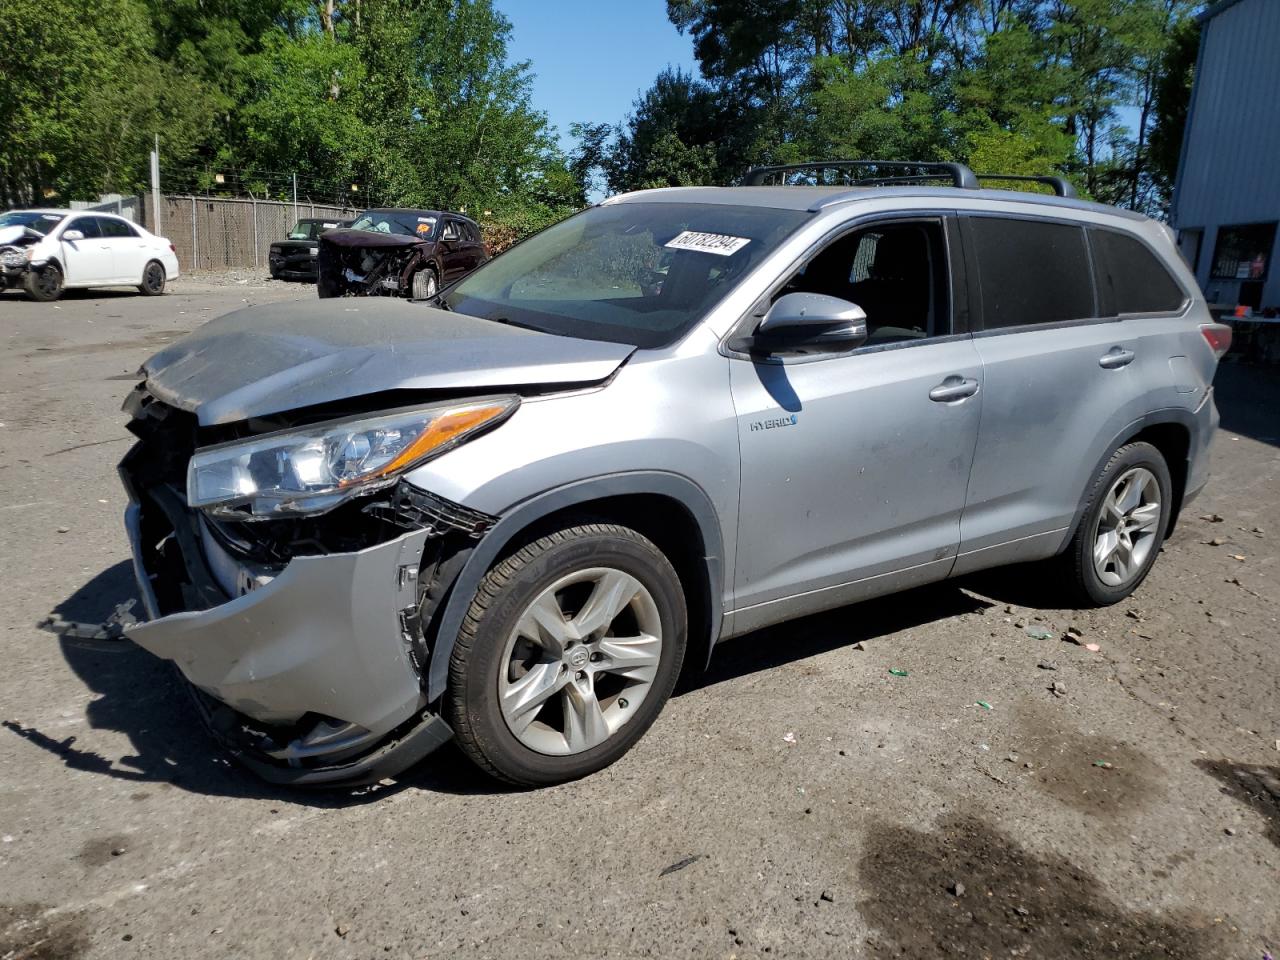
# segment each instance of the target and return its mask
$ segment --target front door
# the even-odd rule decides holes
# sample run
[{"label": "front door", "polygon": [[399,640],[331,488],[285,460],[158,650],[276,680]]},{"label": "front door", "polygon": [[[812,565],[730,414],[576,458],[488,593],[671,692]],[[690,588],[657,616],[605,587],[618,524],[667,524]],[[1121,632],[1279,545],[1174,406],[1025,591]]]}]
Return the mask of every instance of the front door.
[{"label": "front door", "polygon": [[[114,279],[113,258],[109,243],[101,234],[97,216],[81,216],[73,219],[63,228],[61,250],[67,284],[78,284],[107,283]],[[64,239],[66,232],[73,230],[83,233],[83,238],[73,240]]]},{"label": "front door", "polygon": [[868,342],[849,354],[828,357],[732,359],[731,386],[738,417],[742,471],[735,587],[735,633],[948,574],[958,550],[962,509],[978,431],[983,370],[972,341],[953,326],[946,236],[941,219],[877,222],[832,241],[777,293],[808,291],[842,297],[863,306],[868,316]]}]

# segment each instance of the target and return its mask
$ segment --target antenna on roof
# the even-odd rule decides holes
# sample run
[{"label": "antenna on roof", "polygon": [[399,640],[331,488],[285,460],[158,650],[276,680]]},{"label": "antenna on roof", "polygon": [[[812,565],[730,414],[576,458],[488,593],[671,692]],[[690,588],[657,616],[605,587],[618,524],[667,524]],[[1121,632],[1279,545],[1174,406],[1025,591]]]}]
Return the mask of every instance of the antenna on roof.
[{"label": "antenna on roof", "polygon": [[[870,160],[836,160],[757,167],[748,170],[743,180],[743,185],[764,185],[768,179],[778,177],[783,184],[787,173],[819,173],[826,170],[843,171],[857,169],[871,172],[871,177],[845,179],[845,184],[852,186],[864,186],[927,182],[933,180],[950,180],[953,186],[968,189],[977,189],[979,185],[974,172],[962,163]],[[909,172],[903,174],[880,175],[886,169]]]}]

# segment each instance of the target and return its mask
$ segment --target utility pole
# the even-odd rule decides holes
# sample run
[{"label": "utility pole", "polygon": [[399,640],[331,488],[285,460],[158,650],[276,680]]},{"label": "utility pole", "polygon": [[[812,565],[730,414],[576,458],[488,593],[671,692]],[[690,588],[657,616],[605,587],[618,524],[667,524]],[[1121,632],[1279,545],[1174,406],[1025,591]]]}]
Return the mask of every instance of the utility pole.
[{"label": "utility pole", "polygon": [[293,213],[294,223],[296,224],[298,220],[297,197],[297,177],[295,172],[292,176],[293,202]]},{"label": "utility pole", "polygon": [[153,223],[149,225],[153,233],[157,235],[162,235],[161,222],[161,204],[160,181],[159,152],[159,137],[155,134],[154,149],[151,153],[150,160],[151,185],[153,205]]}]

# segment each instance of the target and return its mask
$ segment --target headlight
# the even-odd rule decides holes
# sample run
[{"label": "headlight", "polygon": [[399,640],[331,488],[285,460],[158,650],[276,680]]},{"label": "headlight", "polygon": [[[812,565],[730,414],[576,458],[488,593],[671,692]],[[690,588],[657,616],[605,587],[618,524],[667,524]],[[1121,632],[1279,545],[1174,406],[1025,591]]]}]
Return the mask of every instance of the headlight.
[{"label": "headlight", "polygon": [[245,519],[324,512],[350,498],[389,485],[411,467],[455,447],[483,429],[497,425],[519,405],[517,397],[495,397],[401,411],[372,418],[326,423],[197,450],[189,463],[187,483],[188,503],[217,515]]},{"label": "headlight", "polygon": [[274,254],[279,255],[281,252],[281,247],[277,246],[271,246],[269,249],[269,254]]}]

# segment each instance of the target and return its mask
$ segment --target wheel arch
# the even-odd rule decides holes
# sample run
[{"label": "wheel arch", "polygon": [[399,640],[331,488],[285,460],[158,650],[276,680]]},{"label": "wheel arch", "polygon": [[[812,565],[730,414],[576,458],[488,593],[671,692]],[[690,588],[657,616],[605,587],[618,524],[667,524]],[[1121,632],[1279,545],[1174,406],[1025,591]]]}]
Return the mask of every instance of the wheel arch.
[{"label": "wheel arch", "polygon": [[166,285],[169,279],[169,271],[163,260],[159,255],[151,256],[144,262],[142,271],[139,280],[139,285],[145,284],[147,270],[153,262],[158,265],[163,273]]},{"label": "wheel arch", "polygon": [[1180,408],[1167,408],[1152,412],[1128,424],[1102,447],[1102,451],[1081,493],[1074,520],[1063,542],[1064,549],[1071,541],[1083,521],[1091,485],[1115,451],[1121,447],[1133,442],[1147,442],[1160,451],[1168,467],[1172,485],[1172,501],[1168,526],[1165,532],[1166,537],[1172,533],[1182,505],[1189,473],[1192,432],[1197,423],[1191,411]]},{"label": "wheel arch", "polygon": [[692,481],[677,474],[659,471],[639,471],[590,478],[550,490],[512,506],[472,549],[447,592],[433,624],[428,628],[434,637],[427,669],[426,697],[430,703],[439,699],[447,685],[450,654],[471,600],[487,572],[509,554],[568,520],[584,519],[628,525],[653,541],[668,557],[680,577],[689,611],[689,650],[685,663],[703,668],[721,631],[723,611],[723,541],[718,518],[709,496]]}]

